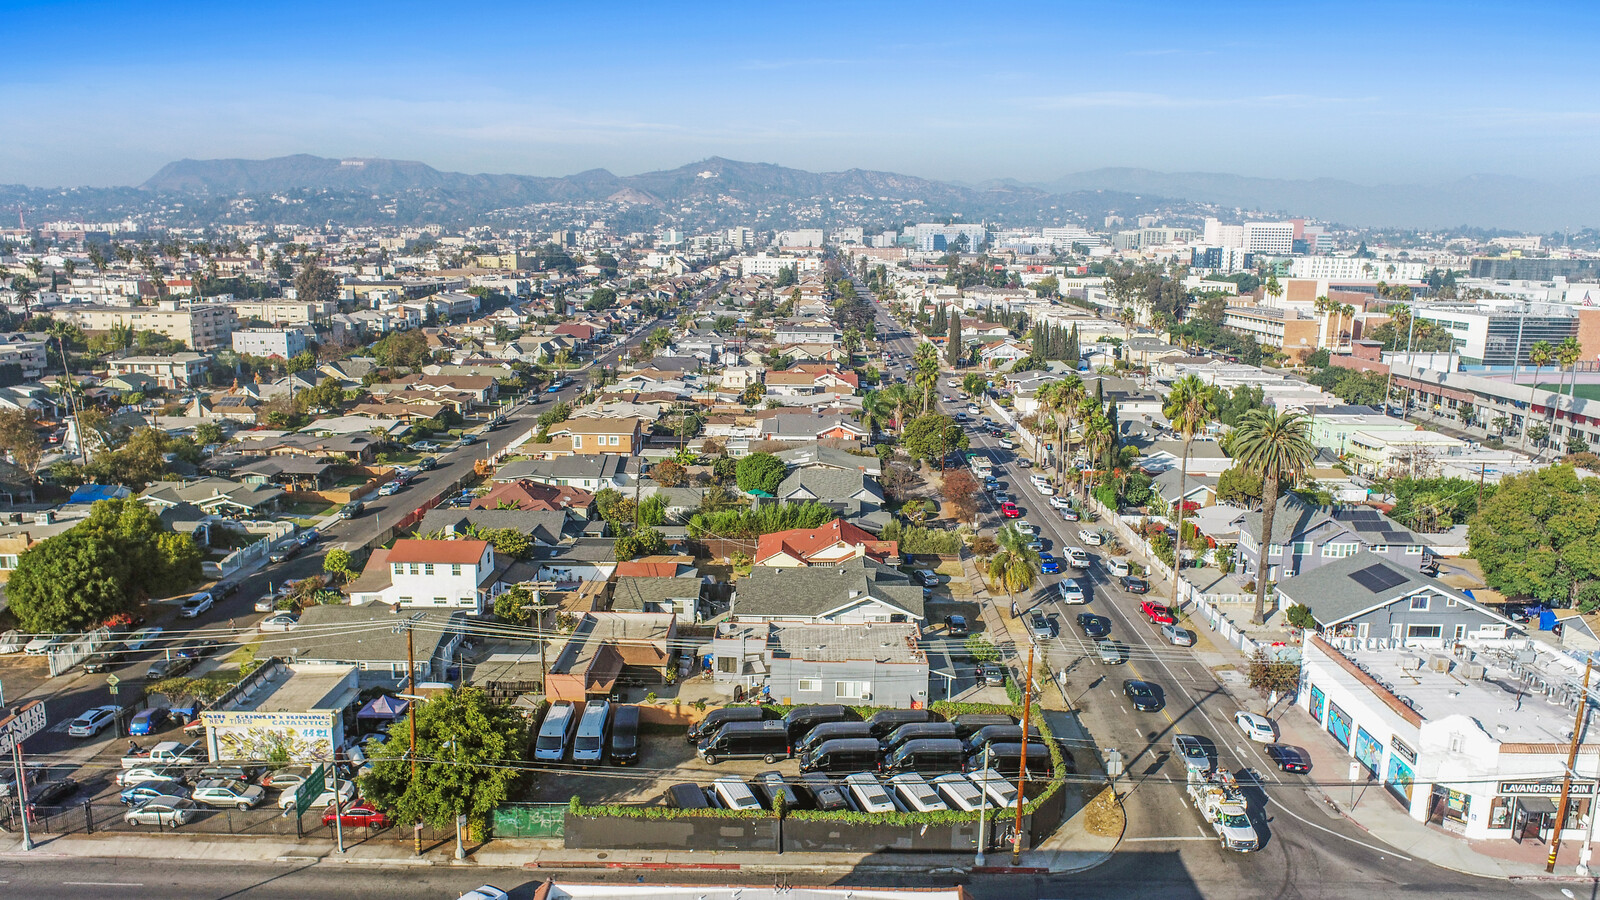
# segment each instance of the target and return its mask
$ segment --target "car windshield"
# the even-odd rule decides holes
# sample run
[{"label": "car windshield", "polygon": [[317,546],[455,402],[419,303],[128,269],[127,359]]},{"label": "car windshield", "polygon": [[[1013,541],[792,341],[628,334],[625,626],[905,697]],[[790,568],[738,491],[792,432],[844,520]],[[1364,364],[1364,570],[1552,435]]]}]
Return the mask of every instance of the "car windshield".
[{"label": "car windshield", "polygon": [[1221,823],[1227,827],[1240,828],[1249,826],[1249,821],[1247,815],[1236,813],[1222,813],[1219,818]]},{"label": "car windshield", "polygon": [[561,749],[563,742],[561,736],[549,735],[542,735],[537,740],[536,748],[540,750],[557,750]]},{"label": "car windshield", "polygon": [[575,743],[575,750],[596,750],[600,748],[601,743],[599,737],[579,737]]}]

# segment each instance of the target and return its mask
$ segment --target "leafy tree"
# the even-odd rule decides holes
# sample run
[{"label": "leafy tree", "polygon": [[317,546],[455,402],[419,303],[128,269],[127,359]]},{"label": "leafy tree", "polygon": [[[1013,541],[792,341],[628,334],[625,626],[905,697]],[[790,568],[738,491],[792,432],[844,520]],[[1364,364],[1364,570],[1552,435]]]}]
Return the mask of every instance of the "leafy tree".
[{"label": "leafy tree", "polygon": [[493,614],[502,621],[513,625],[526,626],[532,621],[533,610],[528,608],[536,604],[537,598],[532,590],[522,585],[514,585],[501,593],[494,599]]},{"label": "leafy tree", "polygon": [[7,586],[11,609],[27,631],[43,633],[83,630],[152,596],[168,596],[182,592],[201,578],[201,555],[191,538],[168,531],[156,513],[137,500],[105,500],[95,504],[89,516],[78,526],[40,542],[22,554]]},{"label": "leafy tree", "polygon": [[1300,666],[1296,663],[1270,660],[1264,648],[1258,646],[1251,660],[1248,671],[1248,680],[1251,687],[1259,691],[1275,694],[1283,694],[1297,689],[1300,681]]},{"label": "leafy tree", "polygon": [[638,505],[638,521],[641,526],[659,526],[665,523],[666,515],[666,500],[662,495],[658,494],[646,499]]},{"label": "leafy tree", "polygon": [[765,534],[781,531],[817,528],[837,518],[837,513],[822,504],[808,501],[804,503],[764,503],[759,508],[709,509],[704,506],[689,521],[690,534],[696,537],[753,538]]},{"label": "leafy tree", "polygon": [[474,529],[476,539],[488,541],[494,548],[497,554],[519,560],[525,559],[530,555],[533,545],[529,535],[515,528],[499,528],[495,529]]},{"label": "leafy tree", "polygon": [[32,418],[23,411],[15,409],[0,409],[0,453],[9,456],[11,462],[29,479],[33,479],[42,458],[44,445],[40,439]]},{"label": "leafy tree", "polygon": [[774,495],[787,473],[787,467],[781,459],[769,453],[752,453],[738,461],[736,469],[736,482],[740,489],[748,493],[759,491],[769,495]]},{"label": "leafy tree", "polygon": [[1496,491],[1469,522],[1469,554],[1481,563],[1487,585],[1511,597],[1527,597],[1558,606],[1576,606],[1587,611],[1600,605],[1600,479],[1580,478],[1570,465],[1557,465],[1523,475],[1503,477]]},{"label": "leafy tree", "polygon": [[718,484],[726,484],[736,481],[738,461],[728,456],[721,456],[712,463],[712,472],[713,480]]},{"label": "leafy tree", "polygon": [[309,349],[294,356],[285,363],[287,371],[292,374],[315,369],[317,365],[317,359],[315,353]]},{"label": "leafy tree", "polygon": [[372,348],[373,355],[381,365],[386,367],[401,366],[415,369],[427,364],[431,358],[425,335],[417,330],[392,332],[375,342]]},{"label": "leafy tree", "polygon": [[988,639],[979,634],[970,634],[963,645],[968,656],[980,663],[993,662],[999,660],[999,651]]},{"label": "leafy tree", "polygon": [[918,417],[906,425],[901,436],[901,443],[914,459],[929,460],[942,460],[948,452],[967,449],[969,445],[967,434],[952,418],[939,413],[930,413]]},{"label": "leafy tree", "polygon": [[618,537],[614,543],[614,552],[617,560],[627,560],[642,556],[657,555],[665,550],[665,540],[660,532],[652,528],[641,527],[628,534]]},{"label": "leafy tree", "polygon": [[975,520],[979,509],[978,500],[980,487],[975,477],[964,466],[949,471],[943,479],[943,495],[954,507],[957,517],[961,521],[970,523]]},{"label": "leafy tree", "polygon": [[224,436],[221,426],[214,422],[203,422],[195,427],[195,439],[197,443],[206,446],[222,443]]},{"label": "leafy tree", "polygon": [[1007,593],[1009,599],[1015,593],[1031,589],[1040,573],[1040,559],[1038,553],[1027,546],[1028,539],[1015,528],[1008,525],[997,532],[996,539],[1002,549],[987,561],[986,572],[991,582]]},{"label": "leafy tree", "polygon": [[361,794],[401,822],[421,821],[439,829],[451,828],[457,815],[467,815],[474,835],[483,836],[497,807],[509,798],[523,774],[522,766],[528,759],[530,721],[507,704],[494,702],[479,688],[460,688],[432,697],[415,709],[417,777],[411,778],[413,749],[408,729],[397,729],[394,738],[371,749],[371,772],[360,779]]},{"label": "leafy tree", "polygon": [[684,466],[672,460],[666,460],[653,466],[650,473],[652,478],[659,484],[666,487],[676,487],[682,485],[688,476]]},{"label": "leafy tree", "polygon": [[340,283],[338,277],[313,262],[308,262],[295,277],[294,282],[298,299],[303,301],[332,302],[338,300]]},{"label": "leafy tree", "polygon": [[1246,508],[1254,508],[1260,504],[1263,486],[1261,476],[1240,465],[1236,465],[1227,469],[1220,475],[1217,486],[1217,497],[1220,502]]},{"label": "leafy tree", "polygon": [[343,549],[334,549],[327,552],[324,559],[324,571],[330,573],[347,577],[352,574],[351,568],[353,561],[350,553]]},{"label": "leafy tree", "polygon": [[616,293],[613,289],[601,287],[595,290],[588,301],[584,302],[584,309],[591,311],[596,311],[608,309],[615,305],[617,297]]},{"label": "leafy tree", "polygon": [[945,362],[953,369],[959,367],[961,360],[963,346],[961,333],[960,316],[953,316],[950,320],[945,350]]}]

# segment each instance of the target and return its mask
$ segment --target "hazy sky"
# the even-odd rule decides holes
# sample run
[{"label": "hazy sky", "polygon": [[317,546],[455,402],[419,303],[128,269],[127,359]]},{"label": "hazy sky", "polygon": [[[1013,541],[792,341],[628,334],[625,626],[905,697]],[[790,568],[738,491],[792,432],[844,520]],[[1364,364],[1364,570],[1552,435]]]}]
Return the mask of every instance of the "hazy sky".
[{"label": "hazy sky", "polygon": [[63,3],[0,1],[0,183],[136,185],[172,159],[312,154],[416,159],[446,170],[558,175],[601,166],[621,174],[673,167],[712,155],[820,170],[862,167],[970,182],[1007,176],[1036,182],[1107,165],[1290,178],[1337,177],[1369,183],[1438,181],[1478,172],[1557,178],[1593,175],[1600,120],[1594,47],[1600,3],[1216,3],[788,3],[345,3]]}]

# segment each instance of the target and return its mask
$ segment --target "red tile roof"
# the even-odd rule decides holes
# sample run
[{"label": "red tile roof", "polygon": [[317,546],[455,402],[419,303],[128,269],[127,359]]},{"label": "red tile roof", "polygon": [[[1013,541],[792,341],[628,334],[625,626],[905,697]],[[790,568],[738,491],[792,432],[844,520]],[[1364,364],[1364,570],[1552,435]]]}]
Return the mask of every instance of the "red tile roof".
[{"label": "red tile roof", "polygon": [[476,564],[482,557],[485,549],[489,546],[488,542],[479,540],[444,540],[402,539],[396,541],[388,556],[388,563],[423,563]]},{"label": "red tile roof", "polygon": [[882,541],[864,530],[841,519],[836,519],[816,529],[797,529],[767,534],[760,537],[754,562],[760,564],[782,552],[806,562],[823,549],[842,542],[852,546],[863,543],[868,557],[881,562],[887,557],[899,555],[897,541]]},{"label": "red tile roof", "polygon": [[530,480],[524,479],[498,485],[485,495],[474,500],[471,505],[473,509],[491,509],[502,508],[503,503],[520,510],[534,510],[557,511],[575,507],[586,508],[592,503],[594,495],[590,492],[579,488],[548,485]]}]

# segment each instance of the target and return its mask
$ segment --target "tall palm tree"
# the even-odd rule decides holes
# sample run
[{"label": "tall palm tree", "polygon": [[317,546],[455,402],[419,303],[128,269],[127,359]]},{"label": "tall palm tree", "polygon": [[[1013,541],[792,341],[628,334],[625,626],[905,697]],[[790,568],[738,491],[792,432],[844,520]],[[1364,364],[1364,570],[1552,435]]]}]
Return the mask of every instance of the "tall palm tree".
[{"label": "tall palm tree", "polygon": [[924,393],[923,412],[929,412],[932,408],[931,397],[936,386],[939,370],[939,358],[937,349],[930,343],[925,342],[918,345],[914,353],[914,366],[917,371],[915,381]]},{"label": "tall palm tree", "polygon": [[1172,581],[1172,606],[1178,608],[1178,585],[1182,562],[1184,512],[1186,508],[1187,470],[1192,443],[1196,435],[1205,429],[1218,415],[1218,402],[1216,388],[1203,382],[1197,375],[1190,374],[1174,382],[1162,412],[1169,421],[1174,432],[1183,437],[1183,448],[1180,469],[1180,489],[1176,503],[1177,536],[1174,549],[1174,577]]},{"label": "tall palm tree", "polygon": [[862,425],[870,432],[887,430],[882,426],[893,421],[895,408],[894,404],[885,394],[884,390],[869,390],[862,395]]},{"label": "tall palm tree", "polygon": [[996,539],[1001,549],[988,561],[987,574],[991,582],[1005,590],[1009,601],[1016,592],[1031,590],[1040,572],[1038,553],[1027,546],[1028,538],[1014,527],[1008,525],[997,532]]},{"label": "tall palm tree", "polygon": [[916,405],[916,398],[907,384],[900,382],[896,382],[889,385],[878,392],[883,402],[891,407],[894,411],[894,421],[898,432],[903,433],[906,410]]},{"label": "tall palm tree", "polygon": [[[1548,341],[1539,340],[1531,347],[1528,353],[1528,360],[1535,365],[1535,378],[1532,385],[1532,391],[1537,392],[1539,383],[1539,376],[1544,366],[1548,365],[1555,357],[1555,349]],[[1531,418],[1533,393],[1530,393],[1530,401],[1528,411],[1524,418],[1522,433],[1519,449],[1525,452],[1530,424],[1527,419]]]},{"label": "tall palm tree", "polygon": [[1079,406],[1086,394],[1082,379],[1075,373],[1070,373],[1053,384],[1051,406],[1058,425],[1058,440],[1057,475],[1059,484],[1064,476],[1065,461],[1070,449],[1070,435]]},{"label": "tall palm tree", "polygon": [[[1555,355],[1562,369],[1567,371],[1572,393],[1575,395],[1576,365],[1582,357],[1582,348],[1576,337],[1568,336],[1555,348]],[[1569,422],[1568,435],[1572,433],[1570,425],[1573,420],[1571,411],[1573,399],[1569,398]],[[1558,380],[1558,400],[1560,393],[1560,384]]]},{"label": "tall palm tree", "polygon": [[[1324,335],[1326,339],[1332,337],[1331,324],[1328,318],[1336,304],[1324,295],[1315,297],[1313,304],[1314,311],[1324,316]],[[1328,344],[1331,351],[1333,344]]]},{"label": "tall palm tree", "polygon": [[1293,482],[1309,467],[1316,451],[1311,439],[1309,420],[1302,412],[1281,412],[1274,408],[1260,408],[1247,412],[1235,430],[1233,446],[1237,462],[1263,477],[1263,505],[1261,533],[1258,537],[1258,569],[1253,624],[1264,622],[1266,583],[1271,570],[1268,558],[1280,484],[1284,479]]}]

